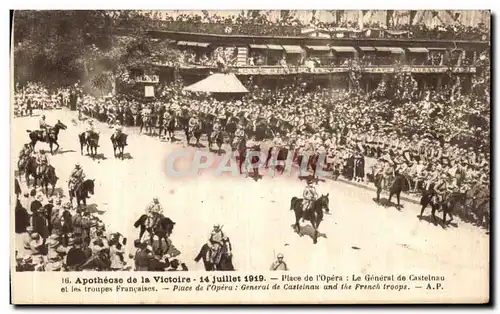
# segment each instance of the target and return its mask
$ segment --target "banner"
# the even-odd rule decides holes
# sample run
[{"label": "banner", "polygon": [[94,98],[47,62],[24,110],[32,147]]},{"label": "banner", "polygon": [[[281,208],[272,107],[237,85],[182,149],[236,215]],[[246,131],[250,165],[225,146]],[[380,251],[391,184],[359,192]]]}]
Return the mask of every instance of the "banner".
[{"label": "banner", "polygon": [[145,97],[155,97],[154,88],[154,86],[145,86]]}]

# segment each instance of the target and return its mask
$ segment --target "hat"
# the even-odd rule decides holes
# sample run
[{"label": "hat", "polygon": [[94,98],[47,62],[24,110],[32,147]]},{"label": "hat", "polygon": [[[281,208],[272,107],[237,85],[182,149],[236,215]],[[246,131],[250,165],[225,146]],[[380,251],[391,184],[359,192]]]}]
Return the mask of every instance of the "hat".
[{"label": "hat", "polygon": [[68,200],[68,202],[66,202],[63,206],[64,209],[70,209],[71,208],[71,204]]},{"label": "hat", "polygon": [[284,257],[282,253],[278,253],[277,256],[277,258],[283,258]]},{"label": "hat", "polygon": [[44,194],[38,193],[35,198],[36,200],[42,202],[43,200],[43,195]]}]

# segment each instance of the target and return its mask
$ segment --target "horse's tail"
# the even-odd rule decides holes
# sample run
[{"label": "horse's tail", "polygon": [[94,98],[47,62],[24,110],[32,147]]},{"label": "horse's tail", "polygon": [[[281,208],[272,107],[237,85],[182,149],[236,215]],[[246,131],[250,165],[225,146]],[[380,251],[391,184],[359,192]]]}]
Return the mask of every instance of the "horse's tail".
[{"label": "horse's tail", "polygon": [[31,130],[26,130],[27,133],[31,133]]}]

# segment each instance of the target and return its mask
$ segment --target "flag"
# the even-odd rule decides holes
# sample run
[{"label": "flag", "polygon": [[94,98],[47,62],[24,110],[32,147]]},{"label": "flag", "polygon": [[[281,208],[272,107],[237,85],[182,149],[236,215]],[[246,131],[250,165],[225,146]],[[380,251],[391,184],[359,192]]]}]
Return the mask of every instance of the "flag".
[{"label": "flag", "polygon": [[392,26],[394,11],[395,10],[387,10],[386,19],[386,25],[387,27]]},{"label": "flag", "polygon": [[410,13],[410,25],[413,25],[416,15],[418,11],[416,10],[411,10]]},{"label": "flag", "polygon": [[342,19],[343,21],[343,15],[344,17],[345,10],[336,10],[336,22],[337,24],[341,23]]}]

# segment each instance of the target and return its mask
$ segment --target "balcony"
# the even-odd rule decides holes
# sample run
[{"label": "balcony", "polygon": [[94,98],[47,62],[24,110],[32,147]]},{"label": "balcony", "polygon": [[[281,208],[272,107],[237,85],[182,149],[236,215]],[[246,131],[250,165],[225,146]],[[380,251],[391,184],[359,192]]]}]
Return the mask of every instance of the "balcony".
[{"label": "balcony", "polygon": [[142,75],[132,79],[137,83],[153,84],[157,84],[160,82],[159,75]]}]

